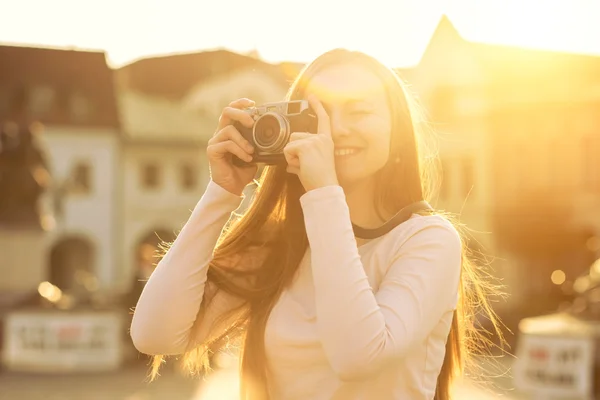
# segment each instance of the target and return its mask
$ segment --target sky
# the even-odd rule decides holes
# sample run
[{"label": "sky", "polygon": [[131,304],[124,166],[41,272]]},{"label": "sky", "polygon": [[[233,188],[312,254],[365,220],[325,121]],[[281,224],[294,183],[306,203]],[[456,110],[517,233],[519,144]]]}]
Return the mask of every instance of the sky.
[{"label": "sky", "polygon": [[243,0],[91,0],[0,0],[0,43],[105,50],[110,66],[117,67],[146,56],[220,48],[241,52],[255,50],[268,62],[289,61],[307,62],[322,52],[335,47],[343,47],[365,51],[394,67],[407,67],[418,62],[441,16],[446,13],[464,39],[475,41],[600,55],[600,0],[371,0],[354,3],[340,0]]}]

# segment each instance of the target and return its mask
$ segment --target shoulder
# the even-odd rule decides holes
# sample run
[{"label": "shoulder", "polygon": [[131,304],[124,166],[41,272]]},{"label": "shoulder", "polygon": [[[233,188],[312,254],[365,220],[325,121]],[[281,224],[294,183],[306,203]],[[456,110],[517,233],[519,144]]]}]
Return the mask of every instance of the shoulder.
[{"label": "shoulder", "polygon": [[389,249],[391,257],[396,258],[412,254],[423,253],[425,257],[443,257],[449,261],[454,260],[460,263],[463,246],[461,236],[453,224],[447,219],[440,215],[414,215],[410,219],[395,228],[387,234],[387,238],[385,246]]},{"label": "shoulder", "polygon": [[461,246],[461,237],[458,231],[455,227],[449,220],[438,214],[432,215],[420,215],[414,214],[411,218],[396,227],[386,235],[393,242],[398,246],[401,246],[408,241],[423,240],[432,241],[432,240],[446,243],[450,246]]}]

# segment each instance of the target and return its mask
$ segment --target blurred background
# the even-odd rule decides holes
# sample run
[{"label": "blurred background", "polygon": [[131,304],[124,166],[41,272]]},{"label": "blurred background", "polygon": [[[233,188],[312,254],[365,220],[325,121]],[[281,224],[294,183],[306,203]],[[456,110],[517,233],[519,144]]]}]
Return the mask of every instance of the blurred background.
[{"label": "blurred background", "polygon": [[324,51],[338,46],[366,51],[396,69],[425,108],[435,132],[444,177],[432,204],[453,213],[472,230],[471,250],[483,254],[482,266],[505,287],[506,298],[495,299],[494,307],[504,323],[509,349],[478,362],[490,373],[467,379],[457,386],[457,399],[515,399],[588,398],[599,391],[600,247],[600,5],[597,1],[472,0],[372,1],[355,4],[306,0],[300,3],[267,0],[218,2],[117,0],[91,1],[0,0],[0,356],[0,399],[113,399],[117,400],[184,399],[226,399],[235,389],[234,362],[223,357],[218,370],[206,379],[185,377],[169,363],[157,382],[147,384],[148,358],[134,351],[127,334],[133,307],[155,263],[160,242],[173,240],[203,192],[209,178],[205,149],[223,106],[239,96],[260,102],[279,101],[302,66]]}]

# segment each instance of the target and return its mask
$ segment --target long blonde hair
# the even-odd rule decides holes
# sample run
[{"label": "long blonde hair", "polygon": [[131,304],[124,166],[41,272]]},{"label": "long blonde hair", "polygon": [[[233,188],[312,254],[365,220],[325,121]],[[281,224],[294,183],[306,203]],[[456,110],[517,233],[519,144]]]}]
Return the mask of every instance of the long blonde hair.
[{"label": "long blonde hair", "polygon": [[[303,216],[299,200],[304,191],[297,177],[286,172],[283,166],[268,166],[262,171],[253,200],[245,212],[229,224],[218,244],[208,271],[207,289],[199,313],[199,319],[217,291],[223,291],[243,300],[243,304],[222,318],[234,321],[210,332],[205,342],[187,352],[182,360],[190,372],[200,372],[208,367],[208,357],[228,342],[238,339],[242,342],[241,374],[242,380],[241,389],[242,399],[263,400],[267,398],[267,370],[264,343],[265,326],[270,313],[284,288],[290,284],[308,246]],[[420,131],[426,128],[423,119],[416,119],[417,110],[403,82],[395,72],[364,53],[340,49],[336,49],[319,56],[302,71],[291,86],[287,99],[302,99],[308,82],[320,71],[330,66],[348,63],[363,65],[378,76],[384,84],[393,118],[390,159],[398,162],[388,162],[378,174],[377,197],[377,208],[383,215],[393,213],[415,201],[430,200],[436,185],[434,178],[435,159],[425,154],[424,135]],[[491,322],[499,335],[497,319],[486,296],[495,289],[471,261],[464,239],[460,291],[460,302],[454,316],[446,347],[446,353],[436,391],[436,400],[450,400],[452,379],[462,373],[467,356],[471,350],[480,348],[486,338],[476,329],[475,316],[484,314]],[[156,355],[153,365],[153,378],[157,375],[163,357]],[[241,260],[256,260],[251,268]]]}]

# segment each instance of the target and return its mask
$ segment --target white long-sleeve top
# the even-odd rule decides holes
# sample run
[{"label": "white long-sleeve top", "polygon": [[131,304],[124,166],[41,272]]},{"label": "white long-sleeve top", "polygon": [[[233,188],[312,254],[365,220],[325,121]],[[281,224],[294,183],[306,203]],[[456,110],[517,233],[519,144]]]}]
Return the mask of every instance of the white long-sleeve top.
[{"label": "white long-sleeve top", "polygon": [[[461,240],[453,226],[440,216],[414,216],[385,235],[357,247],[343,190],[337,185],[306,192],[301,198],[309,244],[293,284],[284,291],[270,314],[265,333],[269,391],[273,400],[316,399],[393,399],[430,400],[434,397],[437,380],[445,354],[445,347],[457,301],[461,266]],[[200,341],[219,314],[236,302],[227,295],[219,293],[191,334],[203,296],[208,268],[216,242],[231,214],[241,203],[241,198],[210,182],[205,193],[172,246],[149,279],[136,307],[131,328],[131,336],[139,351],[149,354],[181,354],[191,341]]]}]

